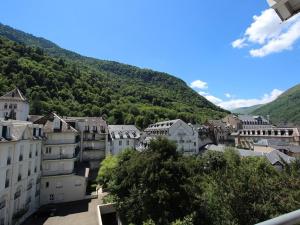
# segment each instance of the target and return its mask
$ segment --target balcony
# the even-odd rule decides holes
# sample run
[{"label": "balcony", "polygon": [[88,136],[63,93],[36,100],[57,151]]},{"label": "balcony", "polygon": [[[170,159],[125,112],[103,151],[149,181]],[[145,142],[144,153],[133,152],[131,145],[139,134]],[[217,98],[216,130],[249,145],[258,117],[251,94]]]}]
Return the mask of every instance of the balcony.
[{"label": "balcony", "polygon": [[75,173],[75,170],[73,169],[69,169],[71,170],[63,170],[47,171],[43,171],[42,174],[44,176],[53,176],[66,175],[70,175]]},{"label": "balcony", "polygon": [[72,154],[57,154],[59,155],[53,154],[48,154],[43,156],[43,160],[58,160],[67,159],[71,159],[76,158],[76,154],[74,153]]}]

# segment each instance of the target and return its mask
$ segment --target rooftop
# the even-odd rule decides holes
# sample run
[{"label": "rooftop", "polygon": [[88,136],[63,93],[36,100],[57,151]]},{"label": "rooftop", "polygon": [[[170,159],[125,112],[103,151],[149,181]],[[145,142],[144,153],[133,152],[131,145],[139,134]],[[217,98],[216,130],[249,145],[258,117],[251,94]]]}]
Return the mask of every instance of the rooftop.
[{"label": "rooftop", "polygon": [[8,92],[2,96],[1,95],[0,100],[15,100],[27,102],[27,99],[26,98],[18,88],[15,88],[15,89],[9,92]]}]

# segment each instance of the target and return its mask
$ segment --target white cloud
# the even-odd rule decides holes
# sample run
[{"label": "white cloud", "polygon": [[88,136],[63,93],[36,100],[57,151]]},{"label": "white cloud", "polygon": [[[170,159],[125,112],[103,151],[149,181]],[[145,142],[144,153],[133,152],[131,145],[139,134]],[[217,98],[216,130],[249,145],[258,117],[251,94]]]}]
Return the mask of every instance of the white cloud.
[{"label": "white cloud", "polygon": [[228,94],[230,95],[229,100],[223,100],[217,97],[210,94],[211,93],[200,91],[201,92],[197,92],[211,102],[225,109],[231,110],[234,109],[242,107],[249,107],[255,105],[261,104],[265,104],[274,101],[280,95],[284,92],[278,89],[274,89],[270,92],[272,93],[264,94],[261,98],[245,99],[238,99],[240,98],[234,99],[233,100],[232,95]]},{"label": "white cloud", "polygon": [[263,57],[273,53],[281,52],[282,51],[292,49],[293,46],[300,37],[300,14],[287,21],[281,22],[278,16],[273,9],[269,9],[262,12],[260,16],[253,16],[253,22],[246,30],[242,38],[240,38],[232,42],[232,48],[243,48],[250,45],[258,45],[258,47],[252,47],[249,52],[251,56],[256,57]]},{"label": "white cloud", "polygon": [[274,101],[280,95],[284,92],[275,88],[271,93],[267,94],[263,94],[265,95],[260,98],[246,99],[231,99],[227,101],[223,101],[218,104],[218,106],[219,106],[226,109],[233,109],[243,107],[249,107],[255,105],[261,104],[265,104]]},{"label": "white cloud", "polygon": [[205,82],[200,80],[196,80],[192,82],[190,86],[193,88],[203,89],[207,89],[208,88],[208,84]]},{"label": "white cloud", "polygon": [[200,91],[201,92],[197,92],[211,102],[217,105],[221,103],[222,101],[221,99],[214,96],[206,92]]},{"label": "white cloud", "polygon": [[240,38],[242,39],[238,39],[232,42],[232,47],[235,48],[242,48],[248,45],[245,43],[246,39],[244,38]]},{"label": "white cloud", "polygon": [[225,93],[225,95],[227,98],[231,98],[233,96],[229,93]]}]

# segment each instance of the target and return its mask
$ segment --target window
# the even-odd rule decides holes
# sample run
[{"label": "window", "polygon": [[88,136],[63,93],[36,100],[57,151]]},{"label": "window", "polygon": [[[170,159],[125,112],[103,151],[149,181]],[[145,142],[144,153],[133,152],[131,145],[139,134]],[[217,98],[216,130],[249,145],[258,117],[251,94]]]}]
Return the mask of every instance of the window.
[{"label": "window", "polygon": [[129,144],[129,140],[127,140],[127,147]]},{"label": "window", "polygon": [[51,202],[52,201],[54,200],[54,194],[50,194],[49,198]]},{"label": "window", "polygon": [[46,154],[51,154],[51,147],[46,147]]},{"label": "window", "polygon": [[4,108],[5,109],[7,109],[7,103],[5,103]]},{"label": "window", "polygon": [[46,188],[49,188],[49,182],[46,182],[45,185]]},{"label": "window", "polygon": [[77,187],[81,186],[81,181],[80,180],[76,180],[75,183],[76,188]]},{"label": "window", "polygon": [[122,144],[122,140],[119,141],[119,146],[123,145]]},{"label": "window", "polygon": [[17,104],[14,104],[14,109],[17,109]]}]

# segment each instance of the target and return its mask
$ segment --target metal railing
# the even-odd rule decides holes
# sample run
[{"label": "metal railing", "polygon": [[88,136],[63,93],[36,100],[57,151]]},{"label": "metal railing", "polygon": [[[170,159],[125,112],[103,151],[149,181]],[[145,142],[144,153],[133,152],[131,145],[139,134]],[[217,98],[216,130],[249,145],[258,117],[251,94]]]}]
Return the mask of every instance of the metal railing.
[{"label": "metal railing", "polygon": [[295,225],[299,223],[300,223],[300,208],[299,210],[291,212],[269,220],[267,221],[256,224],[257,225]]}]

